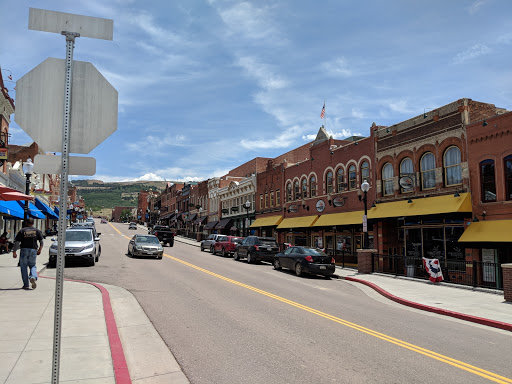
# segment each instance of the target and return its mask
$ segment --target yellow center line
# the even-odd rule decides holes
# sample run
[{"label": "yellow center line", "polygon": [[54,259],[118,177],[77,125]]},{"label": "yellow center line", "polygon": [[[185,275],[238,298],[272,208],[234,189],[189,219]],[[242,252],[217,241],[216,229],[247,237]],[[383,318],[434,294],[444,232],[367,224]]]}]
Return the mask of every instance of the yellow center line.
[{"label": "yellow center line", "polygon": [[197,266],[172,256],[164,253],[165,257],[174,260],[197,270],[233,284],[250,290],[287,304],[340,324],[383,340],[404,348],[458,368],[482,377],[497,383],[512,383],[512,379],[502,376],[466,363],[404,341],[373,330],[320,311],[315,309],[262,290],[226,277]]}]

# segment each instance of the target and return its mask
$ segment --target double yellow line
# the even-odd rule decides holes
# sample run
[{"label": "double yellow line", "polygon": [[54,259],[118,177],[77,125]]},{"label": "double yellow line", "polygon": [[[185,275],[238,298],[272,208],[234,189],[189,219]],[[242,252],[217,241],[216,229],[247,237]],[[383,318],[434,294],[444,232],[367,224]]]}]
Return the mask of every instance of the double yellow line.
[{"label": "double yellow line", "polygon": [[512,379],[502,376],[496,374],[463,362],[404,341],[384,334],[328,314],[312,308],[259,289],[226,277],[197,266],[172,256],[163,254],[168,258],[215,277],[238,286],[242,287],[287,304],[348,327],[412,351],[439,361],[453,366],[484,378],[497,383],[509,384],[512,383]]}]

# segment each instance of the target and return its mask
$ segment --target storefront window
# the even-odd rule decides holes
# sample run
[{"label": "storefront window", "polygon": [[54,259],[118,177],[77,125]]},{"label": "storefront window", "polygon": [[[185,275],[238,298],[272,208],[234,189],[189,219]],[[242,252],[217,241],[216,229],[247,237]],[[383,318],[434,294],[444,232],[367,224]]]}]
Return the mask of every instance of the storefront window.
[{"label": "storefront window", "polygon": [[348,252],[348,253],[352,252],[352,236],[350,235],[337,235],[336,238],[336,250],[339,252]]},{"label": "storefront window", "polygon": [[422,256],[421,229],[421,228],[405,228],[405,234],[406,256],[408,257],[417,258],[421,258]]},{"label": "storefront window", "polygon": [[446,256],[447,260],[465,261],[464,249],[458,241],[458,240],[464,231],[464,227],[445,227],[446,245]]},{"label": "storefront window", "polygon": [[314,247],[322,249],[324,248],[323,245],[323,238],[320,236],[315,236],[314,239]]},{"label": "storefront window", "polygon": [[444,259],[445,252],[444,247],[444,234],[443,227],[434,227],[432,228],[423,228],[423,255],[427,258]]}]

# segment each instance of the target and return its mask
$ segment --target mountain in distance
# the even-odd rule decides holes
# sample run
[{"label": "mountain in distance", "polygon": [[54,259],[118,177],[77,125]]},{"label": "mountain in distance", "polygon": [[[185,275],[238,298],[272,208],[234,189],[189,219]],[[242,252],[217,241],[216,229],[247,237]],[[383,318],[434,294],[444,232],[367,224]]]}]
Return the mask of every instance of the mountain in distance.
[{"label": "mountain in distance", "polygon": [[100,180],[73,180],[69,183],[77,189],[77,194],[83,198],[85,202],[86,209],[91,209],[95,212],[107,210],[110,210],[117,206],[130,207],[136,207],[138,204],[138,195],[140,191],[151,190],[159,192],[164,190],[167,183],[174,183],[171,181],[139,181],[117,182],[104,182]]}]

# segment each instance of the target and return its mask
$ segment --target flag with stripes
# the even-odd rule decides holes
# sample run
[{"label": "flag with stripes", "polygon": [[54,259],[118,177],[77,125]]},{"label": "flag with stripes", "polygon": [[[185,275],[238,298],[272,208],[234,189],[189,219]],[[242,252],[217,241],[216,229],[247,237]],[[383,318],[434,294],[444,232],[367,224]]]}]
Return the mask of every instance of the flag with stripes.
[{"label": "flag with stripes", "polygon": [[321,117],[321,119],[323,119],[325,115],[325,102],[324,104],[320,115]]}]

